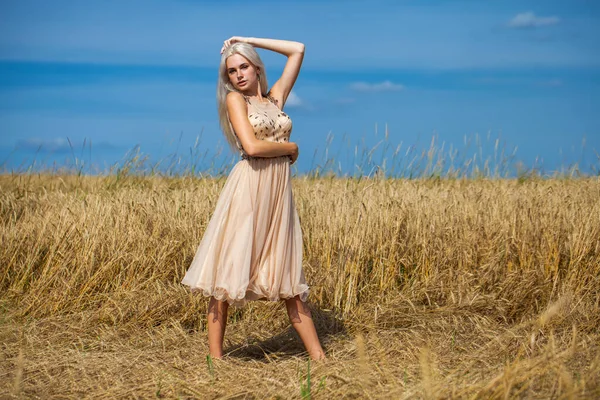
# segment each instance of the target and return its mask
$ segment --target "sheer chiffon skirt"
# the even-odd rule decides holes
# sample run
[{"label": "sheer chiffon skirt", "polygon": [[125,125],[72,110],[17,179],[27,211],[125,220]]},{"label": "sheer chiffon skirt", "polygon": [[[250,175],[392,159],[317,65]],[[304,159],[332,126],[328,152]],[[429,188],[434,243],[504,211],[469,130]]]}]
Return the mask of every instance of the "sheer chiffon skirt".
[{"label": "sheer chiffon skirt", "polygon": [[300,295],[301,301],[306,301],[309,290],[302,267],[302,234],[298,214],[293,200],[289,157],[243,159],[234,166],[221,192],[213,214],[191,264],[182,281],[192,290],[236,306],[244,306],[247,301],[262,299],[274,301]]}]

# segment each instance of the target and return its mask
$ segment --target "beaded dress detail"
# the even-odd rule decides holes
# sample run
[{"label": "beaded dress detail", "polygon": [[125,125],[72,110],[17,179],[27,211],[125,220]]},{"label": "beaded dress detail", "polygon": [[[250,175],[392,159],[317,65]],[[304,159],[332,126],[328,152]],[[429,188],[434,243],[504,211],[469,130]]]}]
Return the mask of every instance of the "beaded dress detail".
[{"label": "beaded dress detail", "polygon": [[[248,156],[237,139],[241,158],[232,169],[218,198],[213,215],[207,225],[192,262],[181,283],[190,287],[193,292],[199,292],[236,306],[244,306],[247,301],[261,299],[274,301],[300,295],[301,301],[306,301],[309,290],[302,267],[302,232],[292,193],[290,165],[290,156],[264,158]],[[281,110],[270,96],[266,96],[267,102],[262,102],[256,98],[246,97],[248,116],[256,137],[260,140],[283,142],[289,141],[293,121]]]},{"label": "beaded dress detail", "polygon": [[[275,142],[284,142],[289,141],[292,128],[292,121],[288,115],[278,108],[275,101],[270,96],[266,96],[266,101],[260,101],[256,98],[244,96],[248,107],[248,117],[250,122],[254,129],[255,135],[257,139]],[[244,159],[251,158],[245,152],[239,140],[237,140],[237,147],[240,152],[240,156]]]}]

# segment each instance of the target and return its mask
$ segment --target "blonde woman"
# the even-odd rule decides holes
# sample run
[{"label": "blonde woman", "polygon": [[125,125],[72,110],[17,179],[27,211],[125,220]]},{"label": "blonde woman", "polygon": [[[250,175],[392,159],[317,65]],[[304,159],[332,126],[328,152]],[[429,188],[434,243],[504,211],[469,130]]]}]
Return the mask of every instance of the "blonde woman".
[{"label": "blonde woman", "polygon": [[[209,351],[212,357],[219,358],[223,356],[223,341],[229,305],[242,306],[252,300],[284,300],[290,321],[302,340],[311,359],[323,359],[325,355],[321,346],[306,302],[309,290],[302,267],[302,234],[292,194],[290,167],[298,158],[298,146],[289,140],[292,122],[283,109],[299,73],[304,55],[304,45],[298,42],[270,39],[240,37],[234,36],[224,42],[219,70],[217,101],[221,127],[229,144],[242,157],[230,173],[219,197],[212,217],[182,283],[210,298],[208,310],[208,331]],[[269,90],[264,66],[254,47],[278,52],[288,58],[281,76]]]}]

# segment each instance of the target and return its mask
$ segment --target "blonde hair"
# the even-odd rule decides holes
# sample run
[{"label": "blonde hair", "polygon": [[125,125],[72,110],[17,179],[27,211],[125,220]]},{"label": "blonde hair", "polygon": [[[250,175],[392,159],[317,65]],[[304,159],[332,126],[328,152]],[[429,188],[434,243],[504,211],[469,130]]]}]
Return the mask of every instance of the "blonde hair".
[{"label": "blonde hair", "polygon": [[238,42],[228,47],[223,53],[221,57],[217,86],[217,103],[220,125],[229,145],[233,151],[240,151],[242,147],[234,131],[228,116],[226,101],[227,94],[232,91],[240,92],[234,88],[229,79],[226,62],[227,58],[235,54],[239,54],[248,60],[255,68],[259,69],[259,81],[261,94],[265,95],[268,89],[266,73],[263,63],[259,55],[253,46],[246,43]]}]

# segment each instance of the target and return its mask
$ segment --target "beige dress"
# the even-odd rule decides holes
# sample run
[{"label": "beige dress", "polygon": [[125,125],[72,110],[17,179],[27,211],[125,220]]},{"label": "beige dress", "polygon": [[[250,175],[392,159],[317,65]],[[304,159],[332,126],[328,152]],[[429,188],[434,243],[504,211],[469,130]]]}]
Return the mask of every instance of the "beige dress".
[{"label": "beige dress", "polygon": [[[190,287],[193,292],[199,292],[236,306],[243,306],[249,300],[265,299],[273,301],[300,295],[301,301],[306,301],[309,290],[302,267],[302,232],[292,193],[289,156],[266,158],[248,157],[238,140],[238,147],[242,159],[233,167],[221,192],[212,217],[182,283]],[[252,97],[246,97],[248,116],[256,136],[260,140],[284,142],[289,140],[292,126],[291,120],[270,98],[264,102]]]}]

